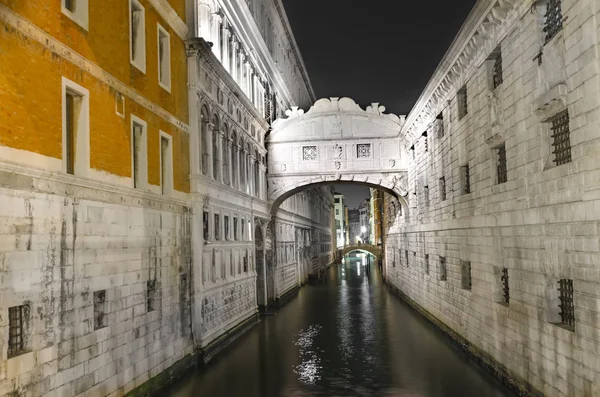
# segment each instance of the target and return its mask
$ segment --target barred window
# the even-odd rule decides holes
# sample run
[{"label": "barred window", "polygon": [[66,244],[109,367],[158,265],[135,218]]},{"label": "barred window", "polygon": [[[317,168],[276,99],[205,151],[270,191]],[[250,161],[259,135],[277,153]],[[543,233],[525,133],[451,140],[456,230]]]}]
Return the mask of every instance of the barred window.
[{"label": "barred window", "polygon": [[492,69],[492,81],[494,90],[500,86],[503,82],[503,77],[502,54],[499,48],[494,55],[494,61]]},{"label": "barred window", "polygon": [[303,160],[308,161],[312,161],[317,160],[317,147],[315,146],[303,146],[302,149]]},{"label": "barred window", "polygon": [[571,329],[574,329],[575,323],[574,311],[573,294],[574,289],[573,286],[573,279],[561,279],[558,281],[559,287],[559,296],[560,302],[559,306],[560,310],[559,314],[561,318],[561,323]]},{"label": "barred window", "polygon": [[239,237],[238,234],[238,219],[239,218],[235,217],[233,219],[233,226],[234,240],[237,241]]},{"label": "barred window", "polygon": [[155,310],[157,306],[157,283],[156,279],[152,279],[147,281],[147,289],[146,293],[147,307],[147,312],[150,312]]},{"label": "barred window", "polygon": [[461,280],[462,288],[467,290],[471,290],[472,286],[471,264],[471,262],[463,261],[461,261],[461,274],[462,278]]},{"label": "barred window", "polygon": [[554,162],[557,166],[571,162],[571,153],[570,134],[569,119],[570,121],[568,110],[566,110],[555,116],[551,121],[552,141],[554,158]]},{"label": "barred window", "polygon": [[229,229],[229,216],[225,215],[227,216],[224,216],[224,239],[227,240],[230,238]]},{"label": "barred window", "polygon": [[457,94],[458,110],[458,116],[459,120],[461,119],[468,114],[468,107],[467,90],[466,85],[459,90]]},{"label": "barred window", "polygon": [[370,158],[371,156],[371,144],[357,144],[357,158]]},{"label": "barred window", "polygon": [[501,144],[496,150],[497,158],[497,162],[496,166],[497,170],[497,183],[500,184],[507,182],[507,166],[506,151],[505,144]]},{"label": "barred window", "polygon": [[209,239],[209,213],[206,211],[204,211],[203,214],[203,237],[205,241],[208,241]]},{"label": "barred window", "polygon": [[19,355],[25,352],[25,328],[26,318],[29,314],[29,306],[25,305],[11,307],[8,309],[9,319],[9,328],[8,351],[8,359]]},{"label": "barred window", "polygon": [[214,237],[217,241],[221,239],[220,230],[220,218],[219,214],[214,214]]},{"label": "barred window", "polygon": [[428,186],[424,186],[424,203],[427,208],[429,205],[429,188]]},{"label": "barred window", "polygon": [[98,330],[107,326],[106,315],[107,311],[106,302],[106,290],[101,290],[99,291],[95,291],[93,296],[94,312],[94,330]]},{"label": "barred window", "polygon": [[561,0],[547,0],[547,5],[546,12],[544,16],[544,26],[543,30],[545,34],[545,44],[552,40],[563,28],[563,23],[564,19],[562,13],[562,9]]},{"label": "barred window", "polygon": [[422,137],[424,137],[424,151],[427,152],[428,152],[428,134],[426,130],[424,133],[423,131]]},{"label": "barred window", "polygon": [[425,263],[424,261],[425,274],[429,275],[429,254],[425,254]]},{"label": "barred window", "polygon": [[461,167],[462,190],[462,194],[467,194],[471,193],[470,178],[470,172],[469,165],[467,162],[467,164]]},{"label": "barred window", "polygon": [[440,274],[440,280],[443,281],[447,281],[447,268],[446,259],[445,257],[441,257],[439,258],[439,262],[440,270],[439,268]]},{"label": "barred window", "polygon": [[502,274],[501,278],[503,290],[503,299],[505,304],[509,304],[510,299],[509,280],[508,270],[507,268],[503,268],[502,270]]},{"label": "barred window", "polygon": [[441,201],[445,201],[447,199],[446,186],[446,181],[444,176],[443,176],[439,179],[440,185],[440,197]]},{"label": "barred window", "polygon": [[406,267],[409,267],[409,254],[407,249],[405,252]]},{"label": "barred window", "polygon": [[441,138],[445,135],[443,114],[441,111],[436,118],[438,125],[438,138]]}]

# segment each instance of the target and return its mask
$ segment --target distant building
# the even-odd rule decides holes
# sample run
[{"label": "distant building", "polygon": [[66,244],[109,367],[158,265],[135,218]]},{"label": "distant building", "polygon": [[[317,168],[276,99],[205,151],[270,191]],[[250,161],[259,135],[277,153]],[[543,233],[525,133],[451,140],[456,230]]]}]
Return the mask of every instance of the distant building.
[{"label": "distant building", "polygon": [[371,212],[372,216],[371,221],[371,232],[372,244],[377,245],[382,245],[382,212],[383,196],[383,192],[376,189],[370,189],[371,193]]},{"label": "distant building", "polygon": [[344,225],[345,221],[344,196],[339,193],[334,193],[334,214],[336,234],[336,243],[337,247],[342,247],[346,244],[345,227]]},{"label": "distant building", "polygon": [[349,230],[348,208],[345,204],[344,207],[344,227],[345,243],[347,244],[351,244],[351,240]]},{"label": "distant building", "polygon": [[348,227],[350,240],[349,240],[351,244],[355,244],[363,241],[360,231],[360,213],[358,209],[352,209],[348,211]]},{"label": "distant building", "polygon": [[363,203],[361,203],[358,210],[359,214],[360,231],[361,241],[364,243],[371,243],[370,234],[370,224],[369,220],[370,214],[370,199],[366,199]]}]

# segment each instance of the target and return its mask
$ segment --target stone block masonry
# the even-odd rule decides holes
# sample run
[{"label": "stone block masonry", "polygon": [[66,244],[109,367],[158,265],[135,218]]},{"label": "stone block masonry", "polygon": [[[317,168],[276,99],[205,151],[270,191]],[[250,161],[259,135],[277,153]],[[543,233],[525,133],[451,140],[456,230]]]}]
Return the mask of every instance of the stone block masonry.
[{"label": "stone block masonry", "polygon": [[[48,191],[73,187],[56,182],[31,179],[34,190],[17,189],[21,176],[1,174],[0,203],[0,344],[0,395],[30,396],[123,395],[193,352],[189,292],[190,284],[181,280],[189,279],[191,268],[191,215],[189,209],[176,201],[128,196],[108,190],[79,187],[71,197],[56,195]],[[14,323],[7,315],[9,308],[27,306],[23,330],[25,343],[9,358],[6,347],[12,345]],[[154,292],[151,297],[147,290],[152,283]]]},{"label": "stone block masonry", "polygon": [[517,382],[526,393],[539,393],[550,397],[600,396],[600,267],[597,262],[600,236],[599,166],[600,138],[597,121],[600,117],[598,38],[599,3],[591,0],[559,0],[562,27],[549,39],[546,2],[479,1],[448,55],[402,129],[413,148],[408,178],[409,192],[406,204],[386,196],[386,216],[388,220],[386,280],[475,351],[498,371]]}]

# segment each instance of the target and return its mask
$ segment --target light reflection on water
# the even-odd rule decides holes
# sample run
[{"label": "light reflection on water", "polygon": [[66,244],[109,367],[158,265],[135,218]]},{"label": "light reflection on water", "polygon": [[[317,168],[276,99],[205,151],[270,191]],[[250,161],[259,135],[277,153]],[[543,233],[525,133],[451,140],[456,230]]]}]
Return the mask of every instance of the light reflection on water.
[{"label": "light reflection on water", "polygon": [[344,263],[329,269],[327,284],[306,286],[300,290],[299,295],[282,308],[276,315],[263,318],[261,323],[206,367],[191,375],[164,395],[179,397],[213,396],[240,397],[368,396],[377,397],[491,397],[514,396],[488,375],[477,368],[463,356],[427,322],[389,293],[385,287],[375,265],[362,265],[359,259],[347,258]]}]

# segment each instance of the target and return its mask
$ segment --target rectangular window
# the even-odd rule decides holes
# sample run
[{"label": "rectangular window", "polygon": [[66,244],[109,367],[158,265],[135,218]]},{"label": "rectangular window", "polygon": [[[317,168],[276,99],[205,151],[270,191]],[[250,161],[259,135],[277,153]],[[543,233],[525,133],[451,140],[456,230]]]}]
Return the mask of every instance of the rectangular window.
[{"label": "rectangular window", "polygon": [[442,281],[446,281],[447,279],[447,268],[446,259],[445,257],[441,257],[439,258],[439,262],[440,270],[439,268],[440,274],[440,280]]},{"label": "rectangular window", "polygon": [[205,241],[208,241],[209,239],[209,213],[206,211],[204,211],[203,214],[203,237]]},{"label": "rectangular window", "polygon": [[303,160],[306,161],[312,161],[317,160],[317,147],[315,146],[305,146],[303,147],[302,148],[302,152]]},{"label": "rectangular window", "polygon": [[239,218],[235,217],[233,219],[233,224],[234,240],[237,241],[239,237],[238,234],[238,219]]},{"label": "rectangular window", "polygon": [[93,296],[94,312],[94,330],[98,330],[107,326],[107,311],[106,294],[106,290],[102,290],[98,291],[95,291]]},{"label": "rectangular window", "polygon": [[147,124],[143,121],[132,115],[131,118],[131,139],[132,143],[131,147],[132,153],[132,176],[134,188],[139,189],[144,189],[147,184],[147,145],[146,132]]},{"label": "rectangular window", "polygon": [[245,241],[245,226],[244,228],[245,223],[245,219],[242,218],[241,221],[241,240],[244,241]]},{"label": "rectangular window", "polygon": [[160,156],[161,166],[160,170],[161,170],[160,176],[161,190],[163,195],[167,195],[171,193],[173,189],[173,178],[172,155],[172,138],[168,135],[161,131],[160,133],[161,137],[160,142]]},{"label": "rectangular window", "polygon": [[8,310],[8,320],[9,324],[8,335],[8,359],[17,356],[26,352],[25,338],[27,318],[29,314],[29,305],[22,305],[20,306],[10,307]]},{"label": "rectangular window", "polygon": [[424,203],[427,208],[429,205],[429,188],[428,186],[424,186]]},{"label": "rectangular window", "polygon": [[62,81],[63,129],[63,148],[62,152],[63,164],[63,171],[69,174],[79,176],[84,176],[89,166],[89,91],[81,86],[63,77]]},{"label": "rectangular window", "polygon": [[467,164],[461,167],[460,169],[461,173],[462,191],[463,194],[467,194],[471,193],[470,178],[470,172],[469,165],[467,162]]},{"label": "rectangular window", "polygon": [[171,68],[170,61],[171,63],[170,46],[170,34],[159,24],[157,24],[158,58],[158,75],[159,85],[167,91],[171,92]]},{"label": "rectangular window", "polygon": [[437,122],[438,130],[438,138],[440,138],[444,137],[445,133],[443,118],[443,114],[441,111],[436,118]]},{"label": "rectangular window", "polygon": [[507,182],[507,167],[506,150],[504,142],[503,144],[499,146],[496,150],[497,160],[496,169],[497,167],[497,183],[500,184]]},{"label": "rectangular window", "polygon": [[560,311],[559,314],[561,318],[561,323],[570,329],[574,329],[575,324],[574,309],[573,294],[574,290],[573,285],[573,279],[561,279],[558,281],[559,287],[558,286],[559,296],[559,307]]},{"label": "rectangular window", "polygon": [[552,40],[562,29],[564,20],[562,13],[562,7],[561,0],[546,0],[546,12],[544,16],[544,25],[543,30],[545,34],[545,44]]},{"label": "rectangular window", "polygon": [[339,209],[336,209],[336,210],[335,214],[339,216]]},{"label": "rectangular window", "polygon": [[406,267],[409,267],[409,255],[408,250],[405,250],[405,255]]},{"label": "rectangular window", "polygon": [[335,198],[334,201],[334,203],[340,203],[340,199],[339,198]]},{"label": "rectangular window", "polygon": [[370,158],[371,156],[371,144],[357,144],[357,158]]},{"label": "rectangular window", "polygon": [[248,239],[251,240],[252,240],[252,225],[250,220],[247,221],[248,233]]},{"label": "rectangular window", "polygon": [[147,289],[146,293],[147,307],[147,312],[151,312],[157,309],[157,281],[156,279],[152,279],[147,281]]},{"label": "rectangular window", "polygon": [[138,0],[130,0],[129,5],[130,37],[130,60],[131,64],[138,68],[141,72],[145,73],[146,69],[145,28],[145,9]]},{"label": "rectangular window", "polygon": [[225,240],[229,240],[230,237],[229,232],[229,216],[225,215],[227,216],[224,216],[224,238]]},{"label": "rectangular window", "polygon": [[445,201],[447,199],[446,186],[446,181],[444,176],[443,176],[439,179],[440,189],[440,197],[441,201]]},{"label": "rectangular window", "polygon": [[571,162],[570,128],[569,123],[570,120],[568,110],[565,110],[551,119],[552,143],[554,158],[554,162],[557,166]]},{"label": "rectangular window", "polygon": [[460,120],[465,116],[468,114],[468,105],[467,90],[466,85],[459,90],[457,94],[458,114],[458,119]]},{"label": "rectangular window", "polygon": [[243,272],[247,272],[248,270],[248,253],[246,252],[243,258]]},{"label": "rectangular window", "polygon": [[219,241],[221,239],[220,232],[220,218],[219,214],[214,214],[214,228],[215,240]]},{"label": "rectangular window", "polygon": [[65,15],[83,28],[83,29],[88,30],[89,19],[88,8],[88,0],[62,0],[62,5],[61,10]]},{"label": "rectangular window", "polygon": [[422,138],[424,138],[424,152],[428,152],[428,134],[426,130],[422,135]]},{"label": "rectangular window", "polygon": [[472,286],[471,266],[471,262],[463,261],[461,261],[461,284],[462,288],[467,290],[471,290]]}]

